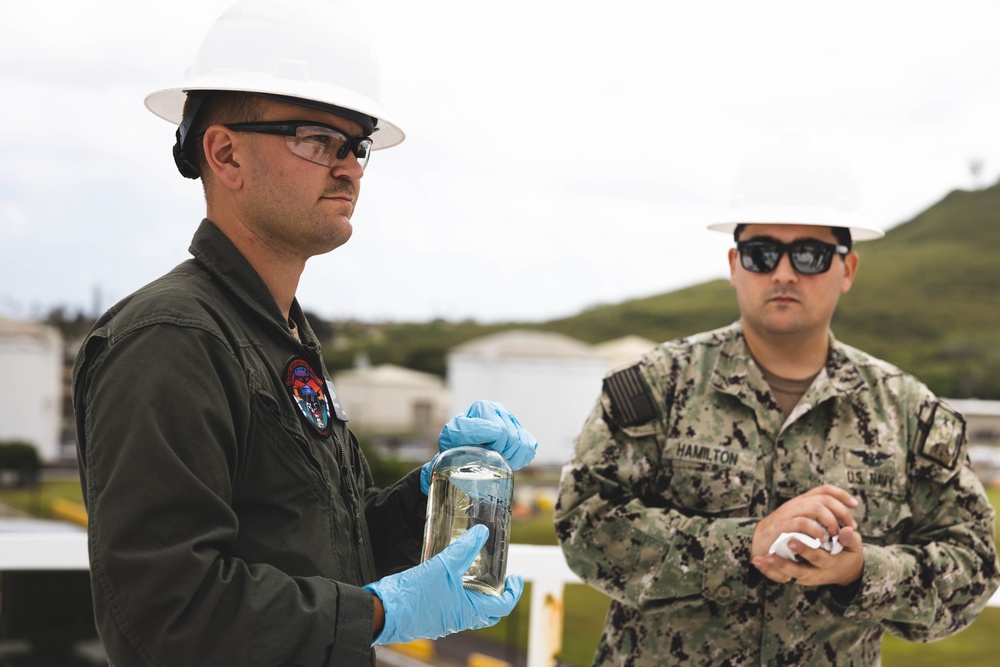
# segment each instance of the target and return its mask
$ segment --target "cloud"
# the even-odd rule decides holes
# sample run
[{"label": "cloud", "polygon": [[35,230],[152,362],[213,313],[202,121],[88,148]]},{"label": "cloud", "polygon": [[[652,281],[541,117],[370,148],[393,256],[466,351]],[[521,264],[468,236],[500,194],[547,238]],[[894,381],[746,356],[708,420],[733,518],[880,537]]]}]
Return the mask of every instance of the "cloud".
[{"label": "cloud", "polygon": [[[475,317],[482,320],[545,319],[592,305],[662,292],[725,274],[726,237],[704,231],[704,222],[725,205],[740,157],[769,132],[794,123],[824,132],[855,160],[867,214],[887,228],[905,221],[956,187],[971,187],[970,159],[983,159],[982,182],[993,183],[1000,172],[1000,89],[992,85],[1000,58],[994,42],[1000,4],[978,0],[861,2],[729,1],[693,3],[620,0],[609,12],[607,4],[577,0],[484,2],[383,0],[376,11],[357,0],[354,11],[367,22],[382,64],[384,104],[408,135],[402,146],[375,154],[365,177],[352,240],[345,247],[310,261],[298,292],[304,307],[324,315],[410,319]],[[0,30],[0,82],[9,101],[0,108],[0,310],[8,303],[90,305],[93,293],[123,296],[181,260],[204,208],[199,184],[179,178],[169,157],[174,128],[143,108],[142,97],[181,78],[206,31],[231,0],[179,0],[164,4],[111,0],[47,0],[12,5]]]},{"label": "cloud", "polygon": [[9,243],[11,239],[20,238],[26,235],[28,226],[27,221],[27,214],[24,207],[13,202],[4,201],[0,203],[0,239],[4,239],[4,243]]}]

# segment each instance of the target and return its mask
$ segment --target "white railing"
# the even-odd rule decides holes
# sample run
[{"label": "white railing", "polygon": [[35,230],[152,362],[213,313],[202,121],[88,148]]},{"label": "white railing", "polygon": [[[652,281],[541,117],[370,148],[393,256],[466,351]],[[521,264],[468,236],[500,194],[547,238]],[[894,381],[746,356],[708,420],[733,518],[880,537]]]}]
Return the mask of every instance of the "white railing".
[{"label": "white railing", "polygon": [[[520,574],[532,584],[530,607],[527,667],[554,667],[561,645],[563,618],[563,594],[566,583],[579,583],[579,579],[567,566],[559,547],[512,544],[509,551],[508,572]],[[0,570],[65,570],[89,568],[86,533],[81,530],[69,530],[65,532],[0,532]],[[989,606],[1000,607],[1000,590],[990,598]]]},{"label": "white railing", "polygon": [[527,667],[554,667],[555,657],[560,652],[563,626],[563,604],[565,583],[580,583],[578,576],[570,570],[559,547],[511,544],[509,548],[508,572],[519,574],[532,583],[529,614],[529,626]]},{"label": "white railing", "polygon": [[[24,519],[25,525],[29,529],[22,532],[7,524],[8,531],[0,533],[0,570],[89,570],[89,561],[86,532],[82,529],[48,532],[40,529],[42,523]],[[57,522],[51,522],[57,526],[64,525]]]}]

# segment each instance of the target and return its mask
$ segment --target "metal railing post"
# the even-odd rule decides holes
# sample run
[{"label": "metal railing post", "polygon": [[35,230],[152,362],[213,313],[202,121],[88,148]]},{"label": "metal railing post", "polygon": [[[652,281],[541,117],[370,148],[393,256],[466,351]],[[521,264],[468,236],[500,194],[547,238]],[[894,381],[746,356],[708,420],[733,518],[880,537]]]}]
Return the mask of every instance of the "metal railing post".
[{"label": "metal railing post", "polygon": [[562,580],[536,579],[532,581],[532,590],[529,623],[529,639],[527,655],[527,667],[555,667],[557,655],[561,652],[564,608],[563,604],[564,586]]},{"label": "metal railing post", "polygon": [[508,572],[521,574],[531,586],[527,667],[554,667],[562,645],[564,607],[563,603],[565,583],[579,583],[579,578],[569,569],[559,547],[517,544],[511,544],[509,550]]}]

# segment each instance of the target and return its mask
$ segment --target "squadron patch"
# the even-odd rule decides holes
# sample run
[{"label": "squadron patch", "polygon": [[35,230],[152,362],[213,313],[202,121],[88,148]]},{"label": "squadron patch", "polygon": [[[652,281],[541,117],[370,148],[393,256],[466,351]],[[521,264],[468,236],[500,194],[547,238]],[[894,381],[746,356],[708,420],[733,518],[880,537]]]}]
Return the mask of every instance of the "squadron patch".
[{"label": "squadron patch", "polygon": [[610,400],[612,411],[612,416],[620,426],[636,426],[651,421],[657,414],[648,386],[640,371],[638,366],[633,366],[606,377],[603,382],[603,388]]},{"label": "squadron patch", "polygon": [[306,361],[300,358],[293,358],[288,365],[285,376],[285,383],[293,400],[306,420],[323,436],[329,435],[331,431],[330,418],[330,411],[324,382],[317,375]]}]

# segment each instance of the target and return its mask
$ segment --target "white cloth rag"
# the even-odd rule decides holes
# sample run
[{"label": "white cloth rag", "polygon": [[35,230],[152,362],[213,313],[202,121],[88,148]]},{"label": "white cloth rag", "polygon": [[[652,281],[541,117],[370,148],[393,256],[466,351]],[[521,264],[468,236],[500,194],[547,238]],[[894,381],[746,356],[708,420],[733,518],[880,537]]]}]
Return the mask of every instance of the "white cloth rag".
[{"label": "white cloth rag", "polygon": [[788,546],[788,542],[793,538],[808,546],[813,549],[822,548],[834,555],[844,550],[837,536],[830,537],[824,530],[825,538],[823,541],[805,534],[796,532],[790,533],[782,533],[769,548],[769,554],[776,554],[785,559],[795,562],[801,562],[799,555],[791,551]]}]

